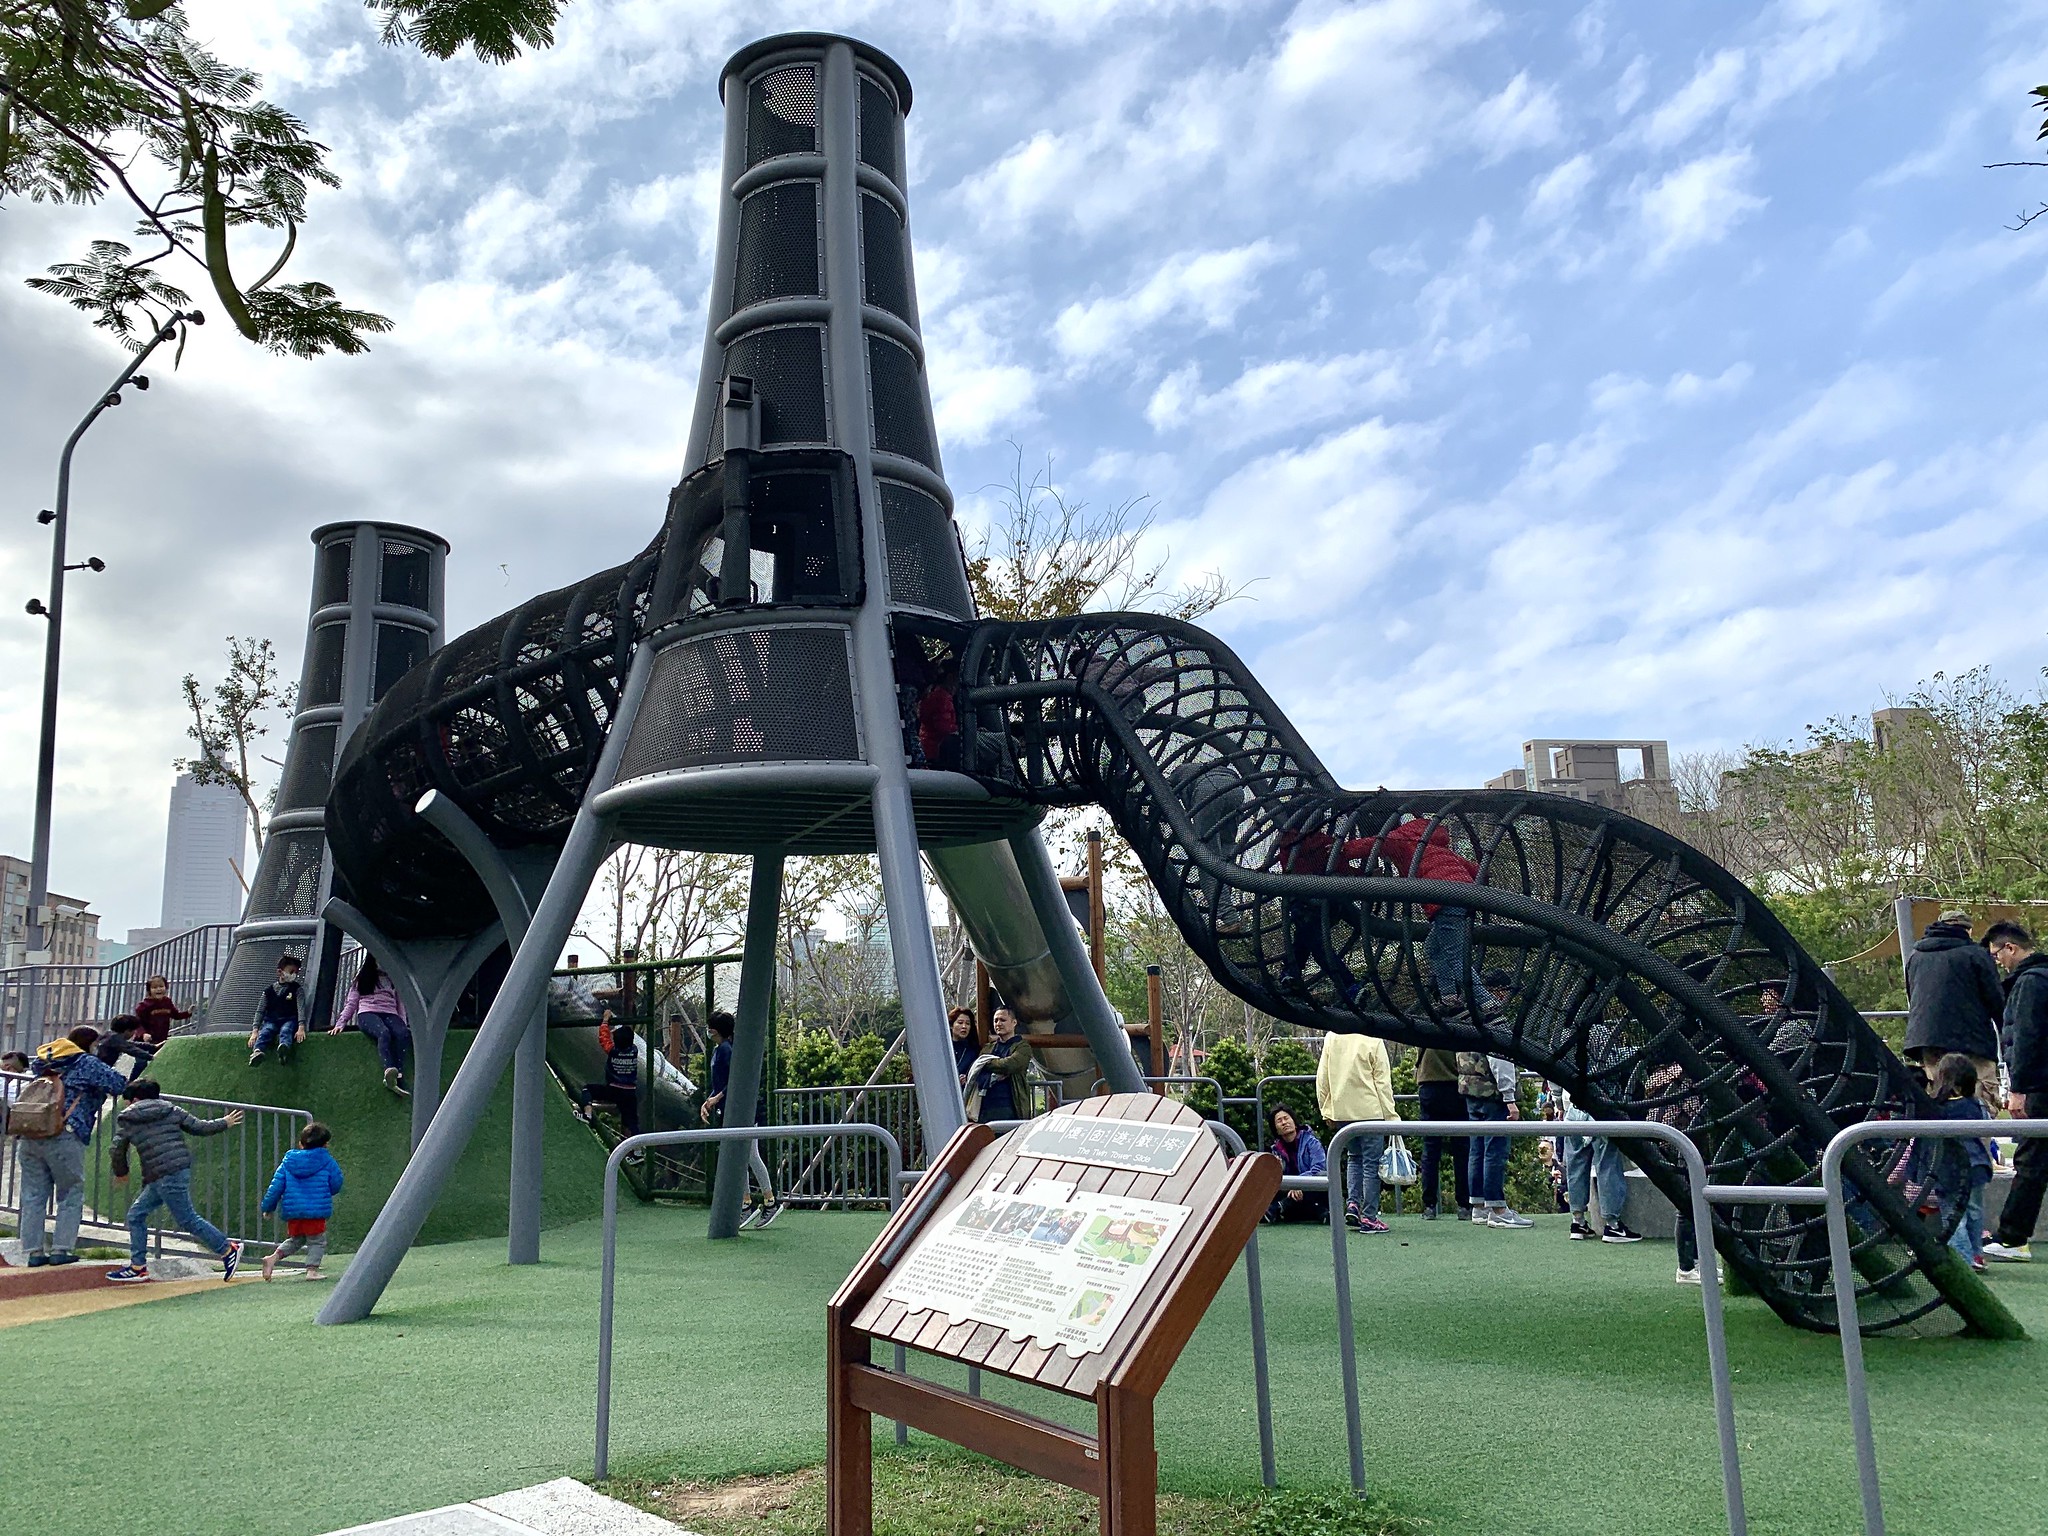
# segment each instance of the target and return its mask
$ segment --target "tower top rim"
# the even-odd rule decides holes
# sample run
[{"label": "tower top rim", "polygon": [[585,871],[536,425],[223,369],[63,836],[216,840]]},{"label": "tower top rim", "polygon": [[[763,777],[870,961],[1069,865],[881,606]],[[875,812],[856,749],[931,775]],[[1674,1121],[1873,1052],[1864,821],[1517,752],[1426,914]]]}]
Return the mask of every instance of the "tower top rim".
[{"label": "tower top rim", "polygon": [[352,530],[367,523],[384,533],[428,541],[438,546],[444,554],[452,551],[452,546],[445,537],[419,527],[376,518],[360,518],[327,523],[315,528],[309,536],[312,542],[319,544],[334,534]]},{"label": "tower top rim", "polygon": [[730,57],[721,71],[719,89],[723,101],[727,81],[765,56],[790,50],[816,49],[843,43],[853,50],[857,58],[885,75],[896,92],[900,110],[906,118],[911,108],[912,90],[908,75],[893,58],[872,44],[850,36],[825,32],[795,31],[764,37],[743,47]]}]

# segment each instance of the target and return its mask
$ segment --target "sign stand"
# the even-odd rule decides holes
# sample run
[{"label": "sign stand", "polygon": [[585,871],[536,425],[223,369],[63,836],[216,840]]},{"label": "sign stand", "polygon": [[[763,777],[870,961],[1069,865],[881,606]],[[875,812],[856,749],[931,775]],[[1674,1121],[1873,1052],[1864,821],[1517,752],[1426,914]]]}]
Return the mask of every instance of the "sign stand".
[{"label": "sign stand", "polygon": [[[1172,1100],[1146,1092],[1095,1098],[1066,1106],[999,1140],[986,1126],[968,1125],[955,1135],[827,1307],[829,1536],[872,1536],[872,1418],[877,1414],[1098,1497],[1102,1536],[1155,1536],[1157,1482],[1152,1402],[1280,1186],[1280,1163],[1267,1153],[1228,1158],[1200,1116]],[[1097,1430],[1093,1436],[871,1362],[876,1342],[907,1347],[1095,1403]],[[1002,1272],[981,1307],[1003,1309],[1019,1291],[1059,1308],[1022,1327],[898,1299],[923,1275],[976,1274]],[[1085,1251],[1099,1273],[1120,1258],[1130,1294],[1090,1290],[1069,1310],[1058,1287],[1061,1262]],[[1165,1221],[1128,1221],[1117,1212],[1137,1205],[1175,1213]],[[1044,1342],[1047,1318],[1061,1318],[1068,1342]],[[1069,1225],[1060,1226],[1062,1189],[1071,1205]]]}]

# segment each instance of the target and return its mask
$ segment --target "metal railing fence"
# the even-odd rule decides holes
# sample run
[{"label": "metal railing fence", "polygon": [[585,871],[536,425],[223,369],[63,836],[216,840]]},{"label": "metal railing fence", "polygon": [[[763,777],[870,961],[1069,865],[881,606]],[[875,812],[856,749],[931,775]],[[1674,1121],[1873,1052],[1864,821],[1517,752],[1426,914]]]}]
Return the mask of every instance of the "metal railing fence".
[{"label": "metal railing fence", "polygon": [[[220,1118],[236,1108],[244,1112],[243,1122],[213,1136],[187,1138],[192,1157],[191,1193],[195,1207],[230,1238],[266,1248],[282,1241],[282,1219],[261,1214],[262,1197],[282,1156],[297,1145],[298,1132],[313,1119],[309,1111],[165,1093],[162,1097],[202,1119]],[[131,1151],[129,1179],[117,1182],[112,1173],[111,1150],[120,1103],[114,1100],[103,1110],[85,1154],[85,1227],[125,1230],[128,1207],[143,1189],[138,1160]],[[0,1138],[0,1212],[21,1220],[21,1182],[16,1137]],[[162,1254],[167,1233],[182,1239],[165,1211],[152,1216],[153,1250]],[[10,1104],[29,1078],[0,1073],[0,1094]]]},{"label": "metal railing fence", "polygon": [[131,1009],[143,998],[148,977],[161,974],[169,981],[171,998],[200,1021],[232,948],[233,925],[219,924],[196,928],[107,965],[53,965],[0,968],[0,1050],[32,1051],[50,1038],[82,1023],[100,1024]]},{"label": "metal railing fence", "polygon": [[[1339,1215],[1344,1205],[1342,1150],[1359,1135],[1406,1135],[1452,1137],[1537,1137],[1557,1134],[1554,1121],[1394,1121],[1348,1123],[1333,1137],[1328,1148],[1328,1174],[1284,1178],[1285,1187],[1325,1190],[1329,1201],[1334,1281],[1351,1482],[1360,1497],[1365,1494],[1365,1469],[1350,1278],[1348,1230]],[[1718,1263],[1713,1262],[1706,1165],[1697,1147],[1676,1128],[1649,1121],[1574,1121],[1575,1134],[1663,1142],[1673,1147],[1685,1165],[1693,1219],[1709,1262],[1700,1265],[1710,1372],[1721,1454],[1725,1504],[1730,1536],[1746,1536],[1747,1529],[1733,1410],[1732,1385],[1726,1346]]]},{"label": "metal railing fence", "polygon": [[[776,1089],[770,1098],[770,1124],[758,1134],[779,1197],[799,1206],[844,1209],[888,1204],[893,1196],[875,1146],[836,1140],[819,1149],[805,1144],[815,1136],[792,1137],[775,1133],[791,1127],[814,1128],[849,1122],[853,1116],[887,1128],[901,1150],[906,1167],[923,1167],[929,1153],[911,1083]],[[1049,1112],[1062,1102],[1058,1081],[1029,1077],[1024,1084],[1027,1105],[1033,1118]]]},{"label": "metal railing fence", "polygon": [[[722,1127],[647,1133],[625,1138],[612,1149],[606,1164],[603,1195],[603,1223],[595,1444],[595,1474],[600,1480],[608,1474],[615,1293],[619,1171],[624,1159],[635,1153],[670,1146],[753,1140],[760,1134],[757,1127]],[[902,1149],[891,1132],[877,1123],[853,1122],[806,1127],[800,1134],[807,1137],[872,1138],[881,1144],[887,1166],[883,1184],[891,1210],[898,1204],[903,1168]]]}]

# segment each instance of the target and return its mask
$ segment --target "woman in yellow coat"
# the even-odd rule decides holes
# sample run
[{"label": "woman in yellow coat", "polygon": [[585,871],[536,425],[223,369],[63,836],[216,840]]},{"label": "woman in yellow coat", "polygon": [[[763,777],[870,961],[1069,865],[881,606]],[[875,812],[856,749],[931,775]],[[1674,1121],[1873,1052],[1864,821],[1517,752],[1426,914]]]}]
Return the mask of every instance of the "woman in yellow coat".
[{"label": "woman in yellow coat", "polygon": [[[1332,1032],[1326,1036],[1317,1072],[1317,1092],[1320,1112],[1333,1134],[1352,1121],[1389,1121],[1397,1118],[1388,1053],[1382,1040],[1367,1035]],[[1389,1230],[1380,1216],[1380,1163],[1385,1147],[1384,1134],[1362,1134],[1351,1139],[1344,1149],[1347,1224],[1360,1233],[1379,1234]]]}]

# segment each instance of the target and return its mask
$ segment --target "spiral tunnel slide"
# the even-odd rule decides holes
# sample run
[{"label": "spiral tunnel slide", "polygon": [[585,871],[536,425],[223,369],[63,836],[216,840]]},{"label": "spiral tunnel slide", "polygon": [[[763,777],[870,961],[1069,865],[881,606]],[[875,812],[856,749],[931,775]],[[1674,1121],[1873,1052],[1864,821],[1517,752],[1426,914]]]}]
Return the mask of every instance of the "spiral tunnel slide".
[{"label": "spiral tunnel slide", "polygon": [[[1628,817],[1552,796],[1518,792],[1357,793],[1340,788],[1229,649],[1197,628],[1149,615],[1105,614],[1039,624],[960,627],[963,765],[988,793],[1029,807],[1101,803],[1136,850],[1190,945],[1229,990],[1264,1011],[1315,1029],[1368,1032],[1412,1045],[1491,1051],[1562,1084],[1597,1117],[1661,1119],[1694,1137],[1716,1183],[1815,1183],[1824,1144],[1838,1128],[1880,1115],[1931,1112],[1915,1079],[1750,890],[1687,845]],[[658,546],[628,564],[540,598],[452,643],[382,704],[347,751],[329,816],[340,879],[392,932],[460,932],[488,920],[484,892],[408,805],[429,786],[454,795],[502,842],[558,842],[602,742]],[[1866,1329],[1968,1328],[2003,1336],[2018,1326],[1887,1180],[1902,1147],[1853,1163]],[[1833,1328],[1836,1316],[1822,1218],[1813,1207],[1719,1207],[1714,1242],[1739,1277],[1795,1326]],[[1439,906],[1470,912],[1471,969],[1487,986],[1439,986],[1429,936],[1457,919],[1430,915]],[[1683,1198],[1682,1170],[1653,1143],[1630,1154],[1668,1196]],[[1423,878],[1420,849],[1454,852],[1476,876],[1469,883]],[[1012,912],[1006,960],[1042,952],[1029,911]],[[948,886],[962,886],[977,856],[970,846],[935,860]]]}]

